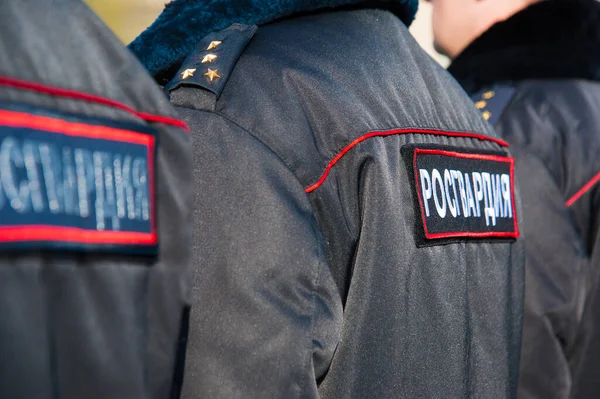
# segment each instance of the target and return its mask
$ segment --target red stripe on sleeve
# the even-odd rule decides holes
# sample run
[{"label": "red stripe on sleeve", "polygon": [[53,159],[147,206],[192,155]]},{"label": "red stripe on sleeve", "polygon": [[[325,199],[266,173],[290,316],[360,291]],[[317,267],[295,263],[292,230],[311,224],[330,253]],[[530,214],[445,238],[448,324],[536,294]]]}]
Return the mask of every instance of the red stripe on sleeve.
[{"label": "red stripe on sleeve", "polygon": [[595,185],[600,181],[600,173],[598,173],[574,195],[566,202],[566,207],[570,207],[585,194]]},{"label": "red stripe on sleeve", "polygon": [[336,156],[329,162],[325,170],[317,182],[305,189],[306,194],[315,190],[323,184],[334,165],[347,153],[358,144],[370,138],[405,134],[423,134],[440,135],[450,137],[457,137],[472,138],[484,141],[491,141],[503,147],[509,147],[508,143],[502,140],[480,134],[473,133],[453,132],[440,131],[436,130],[416,129],[400,129],[396,130],[374,132],[368,133],[356,139],[348,145]]},{"label": "red stripe on sleeve", "polygon": [[114,100],[99,96],[83,92],[55,87],[37,83],[4,76],[0,76],[0,86],[9,87],[26,90],[58,97],[80,100],[103,105],[122,110],[138,117],[148,122],[158,123],[177,127],[189,131],[189,128],[185,122],[173,118],[145,113],[136,111],[132,107]]}]

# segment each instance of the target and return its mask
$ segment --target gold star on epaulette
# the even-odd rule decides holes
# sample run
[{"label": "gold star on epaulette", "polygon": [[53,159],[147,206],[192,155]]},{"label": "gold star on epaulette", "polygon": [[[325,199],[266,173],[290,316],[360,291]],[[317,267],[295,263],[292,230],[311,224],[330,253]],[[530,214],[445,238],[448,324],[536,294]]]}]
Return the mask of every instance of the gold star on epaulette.
[{"label": "gold star on epaulette", "polygon": [[209,63],[218,58],[217,55],[213,54],[208,54],[204,56],[201,62],[202,63]]},{"label": "gold star on epaulette", "polygon": [[486,121],[490,119],[492,115],[489,111],[484,111],[482,114],[483,117]]},{"label": "gold star on epaulette", "polygon": [[190,77],[195,76],[193,75],[196,70],[197,69],[187,69],[181,73],[182,77],[182,79],[186,79]]},{"label": "gold star on epaulette", "polygon": [[488,100],[495,96],[495,92],[493,91],[488,91],[483,94],[483,99]]},{"label": "gold star on epaulette", "polygon": [[486,107],[487,103],[487,102],[482,100],[477,102],[476,101],[475,105],[477,109],[482,109]]},{"label": "gold star on epaulette", "polygon": [[207,50],[211,50],[216,48],[223,42],[219,41],[212,41],[209,45],[207,49]]},{"label": "gold star on epaulette", "polygon": [[208,67],[208,72],[203,75],[206,76],[210,79],[211,83],[215,78],[219,78],[222,76],[218,75],[218,69],[213,70],[209,68]]}]

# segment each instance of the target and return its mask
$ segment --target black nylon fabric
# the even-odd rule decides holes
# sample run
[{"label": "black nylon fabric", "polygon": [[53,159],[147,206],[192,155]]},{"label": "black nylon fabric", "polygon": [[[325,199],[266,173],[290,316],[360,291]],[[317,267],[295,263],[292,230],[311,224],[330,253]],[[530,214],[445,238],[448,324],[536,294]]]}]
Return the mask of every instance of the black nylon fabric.
[{"label": "black nylon fabric", "polygon": [[600,355],[600,329],[598,285],[599,199],[595,177],[600,171],[598,153],[600,140],[600,59],[596,50],[600,45],[600,3],[593,0],[551,0],[537,3],[508,19],[493,26],[478,38],[454,61],[449,70],[467,91],[512,87],[516,90],[511,102],[497,119],[497,132],[512,145],[517,163],[517,176],[522,190],[524,206],[523,227],[527,257],[525,314],[519,390],[519,398],[600,398],[600,374],[597,360]]},{"label": "black nylon fabric", "polygon": [[[597,159],[597,135],[599,124],[600,98],[597,83],[581,81],[526,81],[521,83],[513,101],[497,125],[499,133],[526,155],[516,161],[524,164],[537,162],[537,167],[523,168],[519,177],[525,201],[524,227],[529,263],[527,283],[530,288],[526,295],[526,308],[520,389],[521,397],[577,397],[575,385],[580,373],[593,373],[595,361],[591,351],[596,345],[589,346],[597,333],[595,323],[597,308],[593,299],[596,290],[598,275],[597,243],[598,232],[597,211],[600,205],[597,201],[597,187],[593,186],[570,206],[566,203],[595,176],[600,169]],[[580,397],[593,397],[599,392],[594,378],[582,378],[587,386]]]},{"label": "black nylon fabric", "polygon": [[[0,250],[0,398],[15,399],[99,399],[168,398],[180,388],[173,385],[178,339],[184,308],[190,302],[187,274],[191,256],[191,154],[188,136],[182,129],[161,123],[149,123],[134,114],[114,107],[11,87],[0,84],[0,103],[26,105],[33,110],[46,110],[151,127],[157,131],[156,196],[159,245],[157,256],[142,256],[78,251],[44,252],[33,249],[26,252]],[[83,3],[77,0],[38,1],[34,0],[9,0],[0,2],[0,54],[0,76],[103,97],[124,104],[138,112],[173,118],[176,114],[162,93],[135,59]]]},{"label": "black nylon fabric", "polygon": [[[523,243],[471,242],[416,248],[413,193],[401,150],[407,144],[439,144],[484,151],[507,151],[495,142],[476,138],[410,133],[416,129],[476,133],[488,138],[495,136],[456,83],[423,52],[397,17],[382,10],[337,11],[293,18],[260,27],[235,66],[220,96],[198,88],[180,87],[169,94],[194,133],[196,232],[194,243],[194,294],[183,397],[240,398],[514,398],[516,394],[523,296]],[[366,133],[407,129],[394,135],[370,138],[356,145],[337,161],[321,185],[308,193],[341,150]]]}]

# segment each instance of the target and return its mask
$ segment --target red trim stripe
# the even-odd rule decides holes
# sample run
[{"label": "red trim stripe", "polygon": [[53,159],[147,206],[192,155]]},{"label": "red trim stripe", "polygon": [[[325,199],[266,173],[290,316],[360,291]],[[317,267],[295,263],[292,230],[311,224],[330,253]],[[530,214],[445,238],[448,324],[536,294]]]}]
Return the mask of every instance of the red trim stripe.
[{"label": "red trim stripe", "polygon": [[156,232],[152,233],[125,232],[103,231],[94,231],[78,228],[62,227],[42,225],[30,225],[28,226],[6,227],[0,227],[0,242],[41,241],[81,243],[82,244],[107,244],[152,245],[157,243],[157,237]]},{"label": "red trim stripe", "polygon": [[155,183],[156,179],[155,172],[155,139],[152,135],[151,139],[151,143],[148,147],[148,159],[149,177],[150,203],[150,212],[151,233],[155,244],[157,237],[157,227],[158,211],[156,201],[156,190]]},{"label": "red trim stripe", "polygon": [[26,128],[70,136],[83,137],[124,142],[149,146],[153,144],[154,138],[150,135],[132,131],[98,125],[93,125],[77,122],[70,122],[55,118],[14,111],[0,110],[0,126],[7,126],[21,128]]},{"label": "red trim stripe", "polygon": [[0,76],[0,86],[9,87],[26,90],[48,95],[64,98],[74,99],[103,105],[122,110],[138,117],[148,122],[157,123],[174,126],[189,131],[189,128],[185,122],[173,118],[145,113],[137,111],[127,105],[111,99],[83,92],[55,87],[33,82],[18,79],[4,76]]},{"label": "red trim stripe", "polygon": [[566,202],[566,207],[570,207],[585,194],[595,185],[600,181],[600,173],[598,173],[586,184],[578,191]]},{"label": "red trim stripe", "polygon": [[507,238],[519,238],[519,232],[484,232],[480,233],[474,232],[456,232],[454,233],[444,233],[428,234],[427,237],[429,239],[457,238],[457,237],[476,238],[486,238],[490,237]]},{"label": "red trim stripe", "polygon": [[471,159],[489,161],[508,163],[512,165],[514,164],[514,159],[507,156],[494,155],[490,154],[464,153],[452,151],[432,149],[427,149],[415,148],[415,154],[423,153],[433,155],[440,155],[458,158]]},{"label": "red trim stripe", "polygon": [[368,139],[375,137],[380,137],[393,135],[410,134],[425,134],[440,135],[450,137],[456,137],[473,138],[484,141],[490,141],[498,144],[503,147],[509,147],[508,143],[502,140],[474,133],[452,132],[423,129],[399,129],[397,130],[372,132],[364,135],[356,139],[348,145],[335,157],[328,164],[324,172],[316,183],[305,189],[306,193],[309,193],[315,190],[323,184],[334,165],[347,153],[358,144]]}]

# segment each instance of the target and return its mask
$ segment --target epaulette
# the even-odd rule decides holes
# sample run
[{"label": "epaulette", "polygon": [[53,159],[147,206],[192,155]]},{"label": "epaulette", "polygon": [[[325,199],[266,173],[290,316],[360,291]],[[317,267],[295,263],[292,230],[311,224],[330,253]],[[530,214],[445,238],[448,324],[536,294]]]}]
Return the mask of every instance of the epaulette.
[{"label": "epaulette", "polygon": [[224,88],[224,87],[239,58],[259,27],[252,25],[234,24],[223,30],[211,33],[202,39],[198,44],[195,50],[191,52],[182,64],[178,72],[172,80],[163,87],[169,93],[181,87],[191,87],[203,89],[210,93],[215,102]]},{"label": "epaulette", "polygon": [[472,95],[471,98],[475,104],[476,108],[480,110],[484,119],[488,121],[492,126],[496,125],[504,111],[511,101],[516,91],[515,87],[505,86],[497,86],[492,89],[486,89]]}]

